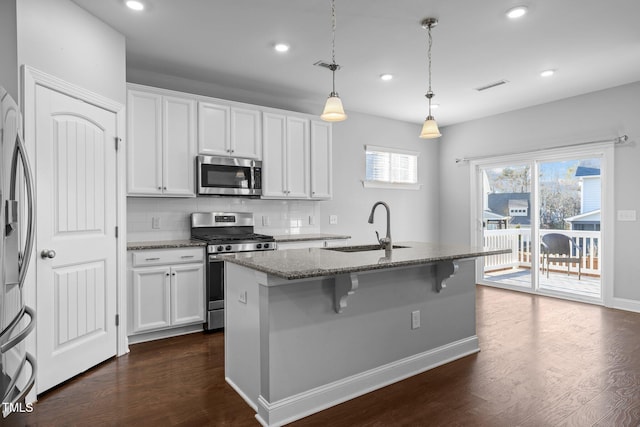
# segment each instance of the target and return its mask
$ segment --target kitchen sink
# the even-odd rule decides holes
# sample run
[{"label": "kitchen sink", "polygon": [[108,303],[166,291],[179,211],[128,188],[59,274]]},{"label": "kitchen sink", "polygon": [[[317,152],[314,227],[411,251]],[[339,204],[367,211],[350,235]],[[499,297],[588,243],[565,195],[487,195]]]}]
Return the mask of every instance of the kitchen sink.
[{"label": "kitchen sink", "polygon": [[[331,247],[324,248],[322,249],[343,252],[359,252],[368,251],[381,250],[380,245],[359,245],[357,246],[353,246]],[[408,246],[394,245],[393,244],[392,249],[408,248]]]}]

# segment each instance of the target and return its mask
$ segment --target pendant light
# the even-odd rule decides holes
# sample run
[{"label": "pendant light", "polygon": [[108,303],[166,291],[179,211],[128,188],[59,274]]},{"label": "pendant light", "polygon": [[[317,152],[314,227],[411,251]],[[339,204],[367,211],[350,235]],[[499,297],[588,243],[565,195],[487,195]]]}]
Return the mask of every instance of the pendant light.
[{"label": "pendant light", "polygon": [[429,111],[424,123],[419,137],[425,139],[439,138],[441,135],[435,120],[431,113],[431,101],[434,96],[431,86],[431,56],[432,40],[431,29],[438,24],[438,20],[435,18],[425,18],[421,24],[423,28],[428,30],[428,90],[425,96],[428,100],[429,104]]},{"label": "pendant light", "polygon": [[335,89],[335,73],[339,66],[335,61],[335,35],[336,23],[335,4],[335,0],[331,0],[332,26],[332,63],[328,66],[332,73],[332,90],[326,102],[323,112],[320,116],[322,120],[332,122],[345,120],[347,116],[344,111],[341,99],[339,97]]}]

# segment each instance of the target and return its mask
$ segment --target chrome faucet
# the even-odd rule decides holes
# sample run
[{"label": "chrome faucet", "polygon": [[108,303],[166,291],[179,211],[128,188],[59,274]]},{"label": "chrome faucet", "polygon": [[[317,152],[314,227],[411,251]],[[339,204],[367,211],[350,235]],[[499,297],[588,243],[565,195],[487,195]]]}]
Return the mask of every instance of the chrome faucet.
[{"label": "chrome faucet", "polygon": [[387,215],[387,228],[386,237],[381,239],[377,231],[376,232],[377,239],[381,247],[381,249],[385,249],[386,252],[391,252],[392,248],[392,242],[390,230],[390,208],[385,202],[379,201],[373,205],[368,221],[368,223],[373,224],[374,220],[374,214],[375,210],[378,205],[382,205],[385,207]]}]

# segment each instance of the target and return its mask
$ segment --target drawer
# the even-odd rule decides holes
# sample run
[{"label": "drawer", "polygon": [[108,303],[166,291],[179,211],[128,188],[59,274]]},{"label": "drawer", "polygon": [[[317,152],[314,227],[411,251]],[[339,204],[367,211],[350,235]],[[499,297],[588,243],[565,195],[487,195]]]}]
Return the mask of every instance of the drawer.
[{"label": "drawer", "polygon": [[200,263],[204,261],[204,247],[199,247],[197,248],[171,249],[132,251],[132,266],[135,267],[185,263]]}]

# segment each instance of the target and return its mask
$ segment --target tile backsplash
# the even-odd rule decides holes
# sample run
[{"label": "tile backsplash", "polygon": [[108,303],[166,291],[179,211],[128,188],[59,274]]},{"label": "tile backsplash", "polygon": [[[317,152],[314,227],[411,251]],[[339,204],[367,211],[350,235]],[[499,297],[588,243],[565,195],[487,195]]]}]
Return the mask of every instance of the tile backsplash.
[{"label": "tile backsplash", "polygon": [[155,198],[127,197],[127,242],[185,239],[190,238],[190,213],[195,212],[254,212],[255,232],[266,234],[275,235],[315,233],[320,233],[320,212],[319,201],[298,201],[216,197],[178,198]]}]

